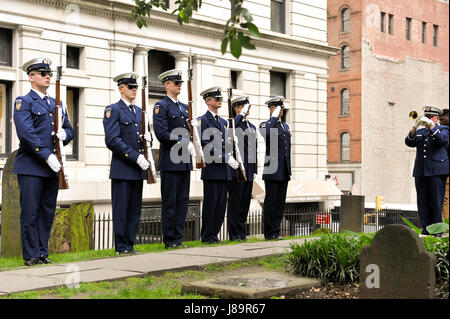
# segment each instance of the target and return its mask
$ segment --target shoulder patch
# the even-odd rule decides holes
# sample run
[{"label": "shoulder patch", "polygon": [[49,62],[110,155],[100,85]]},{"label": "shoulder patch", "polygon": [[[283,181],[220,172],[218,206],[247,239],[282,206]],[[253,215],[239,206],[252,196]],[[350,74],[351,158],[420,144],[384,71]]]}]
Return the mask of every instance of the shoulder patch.
[{"label": "shoulder patch", "polygon": [[160,108],[159,104],[156,104],[154,108],[154,113],[157,114],[159,113],[159,106]]},{"label": "shoulder patch", "polygon": [[22,101],[22,99],[16,99],[15,104],[15,108],[18,110],[20,110]]},{"label": "shoulder patch", "polygon": [[112,108],[111,107],[107,107],[105,110],[105,114],[106,118],[110,118]]}]

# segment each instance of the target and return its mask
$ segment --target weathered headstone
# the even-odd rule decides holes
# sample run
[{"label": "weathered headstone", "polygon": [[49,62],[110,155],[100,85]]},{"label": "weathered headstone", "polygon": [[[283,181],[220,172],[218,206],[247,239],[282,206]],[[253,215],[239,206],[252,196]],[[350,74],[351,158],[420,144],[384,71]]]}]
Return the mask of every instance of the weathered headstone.
[{"label": "weathered headstone", "polygon": [[362,249],[360,256],[360,298],[367,299],[426,299],[433,298],[435,286],[435,257],[430,253],[425,250],[422,239],[412,230],[408,227],[403,225],[388,225],[377,232],[370,246],[367,246]]},{"label": "weathered headstone", "polygon": [[14,168],[14,163],[17,152],[17,150],[9,155],[3,170],[2,183],[2,213],[1,234],[2,238],[1,243],[1,256],[3,257],[22,256],[20,229],[20,195],[17,175],[13,172]]},{"label": "weathered headstone", "polygon": [[358,233],[363,231],[364,209],[364,196],[356,195],[341,195],[340,222],[340,230],[347,230]]},{"label": "weathered headstone", "polygon": [[93,229],[94,207],[92,202],[86,202],[82,203],[75,203],[70,205],[70,208],[63,209],[59,209],[56,211],[49,241],[49,249],[50,253],[78,252],[90,250],[94,249]]}]

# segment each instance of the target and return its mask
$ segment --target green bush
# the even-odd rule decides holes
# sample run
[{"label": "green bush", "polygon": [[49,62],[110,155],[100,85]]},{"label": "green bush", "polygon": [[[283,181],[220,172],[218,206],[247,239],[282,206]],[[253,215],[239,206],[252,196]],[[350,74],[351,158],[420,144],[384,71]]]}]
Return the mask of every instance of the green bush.
[{"label": "green bush", "polygon": [[292,251],[288,256],[288,263],[291,267],[294,274],[301,276],[320,278],[323,284],[329,281],[340,283],[345,283],[359,280],[359,257],[361,248],[372,240],[373,235],[361,235],[351,236],[346,233],[339,233],[335,234],[326,234],[315,240],[306,242],[301,245],[297,244],[291,244]]}]

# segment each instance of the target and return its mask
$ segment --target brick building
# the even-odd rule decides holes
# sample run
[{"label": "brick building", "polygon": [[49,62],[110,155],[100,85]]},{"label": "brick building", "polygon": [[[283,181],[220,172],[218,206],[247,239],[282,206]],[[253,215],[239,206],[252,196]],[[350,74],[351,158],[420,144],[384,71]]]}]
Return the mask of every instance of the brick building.
[{"label": "brick building", "polygon": [[328,44],[340,49],[337,55],[329,57],[329,76],[327,85],[328,105],[327,131],[328,149],[327,165],[331,175],[337,176],[339,188],[345,192],[355,184],[358,193],[364,195],[369,207],[375,200],[375,195],[384,196],[384,202],[391,205],[414,206],[416,201],[412,171],[414,164],[415,150],[404,146],[404,139],[413,124],[408,115],[412,109],[422,113],[422,107],[426,104],[433,104],[442,108],[448,108],[449,100],[448,93],[449,87],[448,70],[449,66],[448,39],[449,12],[448,1],[436,0],[398,0],[394,1],[378,0],[328,0]]}]

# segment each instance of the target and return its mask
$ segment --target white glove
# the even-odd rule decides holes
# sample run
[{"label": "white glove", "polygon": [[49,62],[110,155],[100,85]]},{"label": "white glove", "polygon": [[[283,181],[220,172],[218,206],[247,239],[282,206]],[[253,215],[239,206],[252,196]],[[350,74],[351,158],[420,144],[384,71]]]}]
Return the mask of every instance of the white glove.
[{"label": "white glove", "polygon": [[58,173],[61,168],[61,165],[57,158],[54,154],[51,154],[46,161],[46,162],[52,170],[56,173]]},{"label": "white glove", "polygon": [[153,159],[154,158],[151,158],[149,159],[150,163],[151,169],[153,173],[156,173],[155,163]]},{"label": "white glove", "polygon": [[194,157],[196,156],[195,152],[195,148],[193,143],[191,142],[189,142],[188,146],[188,150],[190,154]]},{"label": "white glove", "polygon": [[281,107],[279,106],[277,106],[273,112],[271,116],[272,117],[278,118],[281,111]]},{"label": "white glove", "polygon": [[250,106],[250,104],[246,103],[248,104],[245,104],[241,112],[242,115],[245,115],[247,113]]},{"label": "white glove", "polygon": [[57,131],[56,135],[60,141],[65,141],[67,137],[66,133],[64,129],[61,129]]},{"label": "white glove", "polygon": [[430,126],[434,125],[434,122],[430,119],[424,116],[425,117],[420,118],[419,121],[423,122],[427,127]]},{"label": "white glove", "polygon": [[149,168],[150,164],[145,158],[142,154],[140,154],[137,159],[136,162],[141,168],[143,170],[147,170]]},{"label": "white glove", "polygon": [[413,127],[417,129],[420,125],[420,121],[418,120],[417,119],[413,125]]},{"label": "white glove", "polygon": [[192,119],[191,121],[191,125],[194,127],[198,127],[199,126],[198,123],[197,119]]},{"label": "white glove", "polygon": [[239,165],[238,163],[233,156],[229,156],[227,164],[228,163],[233,169],[237,169]]},{"label": "white glove", "polygon": [[152,139],[151,135],[149,131],[147,131],[144,135],[144,139],[149,143],[153,142],[152,141]]}]

